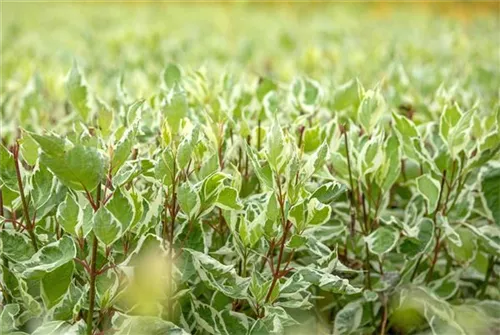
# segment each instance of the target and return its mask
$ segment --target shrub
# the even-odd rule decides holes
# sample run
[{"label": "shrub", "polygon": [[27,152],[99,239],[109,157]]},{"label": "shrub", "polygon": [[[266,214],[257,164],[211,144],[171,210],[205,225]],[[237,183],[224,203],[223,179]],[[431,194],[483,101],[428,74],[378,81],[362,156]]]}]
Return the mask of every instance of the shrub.
[{"label": "shrub", "polygon": [[[120,55],[121,70],[117,86],[107,75],[111,64],[99,64],[99,50],[90,51],[86,69],[94,75],[95,87],[87,80],[80,62],[74,62],[64,82],[64,89],[50,81],[57,77],[58,66],[49,64],[24,87],[2,85],[1,205],[1,334],[69,334],[370,334],[374,333],[493,334],[499,325],[498,261],[500,254],[500,112],[497,81],[480,60],[467,68],[469,72],[456,79],[437,69],[457,67],[458,59],[449,64],[445,51],[420,39],[410,43],[423,54],[401,56],[408,61],[409,73],[395,55],[373,55],[378,65],[390,61],[388,76],[382,81],[378,74],[366,75],[373,86],[351,78],[354,65],[344,58],[347,74],[337,74],[333,83],[327,72],[318,77],[307,60],[314,52],[295,64],[293,79],[270,73],[254,76],[239,59],[242,70],[220,70],[225,58],[212,71],[172,61],[154,74],[161,84],[154,87],[150,76],[142,83],[130,62],[138,61],[148,71],[149,56],[138,48],[144,42],[153,50],[156,42],[131,36],[135,53]],[[288,60],[276,48],[297,49],[292,35],[280,34],[281,46],[265,45],[273,60]],[[14,49],[5,52],[8,78],[14,78],[24,63],[11,57],[20,47],[14,43]],[[419,63],[426,50],[440,56],[428,67]],[[130,85],[145,88],[131,94],[126,88],[128,72],[138,81]],[[437,31],[444,37],[459,37],[449,25]],[[95,26],[88,32],[95,43],[104,43]],[[267,10],[250,6],[249,15],[256,18]],[[325,38],[325,46],[341,46],[334,36]],[[488,41],[477,41],[479,47],[493,50]],[[229,44],[224,45],[221,54],[231,58]],[[319,14],[322,23],[327,23],[326,14]],[[257,61],[259,57],[248,52],[249,59]],[[376,67],[366,63],[368,74]],[[32,48],[46,52],[38,43]],[[395,28],[395,39],[403,41]],[[340,52],[351,52],[348,44]],[[472,46],[461,47],[472,54]],[[156,29],[143,22],[145,29]]]}]

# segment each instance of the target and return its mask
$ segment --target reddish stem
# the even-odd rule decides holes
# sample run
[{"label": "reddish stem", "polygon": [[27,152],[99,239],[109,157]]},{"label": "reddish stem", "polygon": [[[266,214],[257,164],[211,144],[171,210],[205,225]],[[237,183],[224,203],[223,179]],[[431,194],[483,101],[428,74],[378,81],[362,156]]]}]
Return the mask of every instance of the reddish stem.
[{"label": "reddish stem", "polygon": [[[91,335],[93,331],[93,316],[95,304],[96,288],[96,278],[98,274],[96,270],[98,244],[98,240],[94,233],[91,254],[91,259],[89,277],[90,275],[89,304],[89,309],[86,322],[87,324],[87,335]],[[94,212],[98,211],[101,201],[101,184],[99,183],[96,190],[96,201],[94,202],[89,192],[85,190],[90,203],[95,205],[93,205]]]},{"label": "reddish stem", "polygon": [[86,271],[90,274],[91,272],[91,270],[87,262],[85,261],[87,260],[82,260],[78,258],[75,257],[74,260],[75,261],[83,266]]},{"label": "reddish stem", "polygon": [[38,249],[37,241],[33,229],[34,231],[35,221],[31,222],[29,213],[28,204],[26,200],[19,163],[19,144],[16,144],[12,149],[15,166],[16,175],[22,204],[25,221],[26,225],[26,229],[29,235],[33,246],[36,252]]},{"label": "reddish stem", "polygon": [[276,269],[273,274],[273,280],[271,284],[270,288],[265,299],[266,304],[268,302],[271,296],[275,286],[280,277],[281,272],[280,271],[281,264],[284,251],[285,247],[286,237],[292,225],[290,221],[286,222],[282,240],[280,245],[280,249]]}]

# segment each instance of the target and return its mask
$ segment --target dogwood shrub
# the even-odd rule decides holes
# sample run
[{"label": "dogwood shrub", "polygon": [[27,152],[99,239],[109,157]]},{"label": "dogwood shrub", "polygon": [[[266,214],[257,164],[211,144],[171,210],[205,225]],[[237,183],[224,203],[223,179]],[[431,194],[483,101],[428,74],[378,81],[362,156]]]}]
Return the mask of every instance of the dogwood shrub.
[{"label": "dogwood shrub", "polygon": [[[242,18],[236,32],[243,38],[237,46],[228,39],[232,29],[197,31],[204,23],[194,21],[157,25],[147,18],[161,19],[161,6],[138,6],[133,28],[128,26],[124,13],[109,15],[109,29],[75,15],[74,25],[62,28],[57,20],[30,37],[30,20],[4,24],[0,165],[1,334],[428,334],[495,334],[499,326],[500,186],[500,124],[498,58],[493,39],[499,24],[489,16],[474,27],[424,11],[415,21],[419,28],[407,27],[409,14],[391,16],[385,26],[372,14],[358,13],[373,31],[345,31],[340,24],[356,16],[355,7],[321,7],[325,11],[293,7],[291,13],[312,17],[312,26],[299,27],[257,5],[209,7],[204,15],[194,10],[182,19],[212,16],[210,23]],[[9,5],[4,10],[41,17],[37,5]],[[103,18],[102,9],[77,7],[85,18]],[[52,4],[52,16],[69,23],[66,13],[76,15],[74,7],[58,12]],[[58,47],[49,28],[61,29],[62,54],[52,54]],[[262,35],[259,21],[269,29],[269,36]],[[161,30],[181,26],[179,33]]]}]

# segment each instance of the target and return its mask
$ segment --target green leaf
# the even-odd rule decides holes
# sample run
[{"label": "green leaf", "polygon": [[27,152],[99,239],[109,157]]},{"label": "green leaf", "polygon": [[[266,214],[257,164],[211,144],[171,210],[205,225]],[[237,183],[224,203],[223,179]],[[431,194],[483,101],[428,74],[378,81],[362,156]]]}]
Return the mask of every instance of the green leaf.
[{"label": "green leaf", "polygon": [[442,299],[446,300],[452,298],[456,293],[458,291],[460,282],[459,283],[460,272],[450,272],[448,275],[436,281],[432,282],[432,288],[435,293]]},{"label": "green leaf", "polygon": [[48,273],[69,262],[72,262],[76,255],[76,248],[71,238],[67,236],[63,236],[61,239],[47,245],[40,249],[28,260],[20,264],[24,267],[23,276],[30,279],[41,278]]},{"label": "green leaf", "polygon": [[411,119],[409,119],[401,115],[396,114],[398,113],[393,113],[392,115],[395,122],[396,128],[401,135],[406,139],[415,138],[420,136],[420,135],[416,126]]},{"label": "green leaf", "polygon": [[476,236],[468,229],[464,227],[460,227],[455,231],[459,235],[460,245],[455,244],[454,239],[450,239],[447,244],[448,249],[452,258],[462,266],[467,266],[473,261],[476,256],[478,247],[477,245]]},{"label": "green leaf", "polygon": [[379,174],[382,178],[379,178],[381,182],[379,183],[381,188],[384,192],[388,192],[392,186],[398,179],[400,174],[401,168],[401,156],[399,140],[396,136],[392,135],[387,140],[384,147],[385,153],[385,159],[380,170]]},{"label": "green leaf", "polygon": [[100,208],[95,214],[93,218],[92,230],[98,239],[107,246],[113,244],[123,233],[121,225],[116,218],[114,218],[112,214],[104,208]]},{"label": "green leaf", "polygon": [[218,156],[217,154],[213,154],[212,156],[205,161],[199,172],[200,178],[204,179],[205,178],[217,171],[219,167]]},{"label": "green leaf", "polygon": [[88,104],[89,100],[89,94],[87,86],[84,81],[80,71],[75,61],[69,73],[66,82],[66,87],[69,100],[74,109],[76,110],[84,121],[88,120],[91,111]]},{"label": "green leaf", "polygon": [[336,199],[346,191],[345,186],[337,182],[333,181],[334,182],[329,182],[322,185],[318,188],[312,193],[311,198],[315,198],[319,201],[324,204],[329,204]]},{"label": "green leaf", "polygon": [[49,309],[55,305],[63,298],[67,291],[71,283],[74,269],[74,262],[69,262],[61,266],[46,274],[41,280],[42,296],[44,299],[46,307]]},{"label": "green leaf", "polygon": [[186,97],[183,93],[175,92],[171,99],[167,102],[167,106],[165,108],[165,115],[171,128],[173,134],[177,134],[179,130],[180,123],[183,118],[187,116],[188,112],[188,106]]},{"label": "green leaf", "polygon": [[294,234],[290,239],[290,240],[288,243],[288,247],[291,248],[298,248],[306,244],[307,240],[308,239],[300,235]]},{"label": "green leaf", "polygon": [[440,190],[440,183],[429,175],[425,174],[416,179],[417,187],[418,192],[423,195],[423,196],[426,201],[428,208],[428,212],[433,213],[437,209]]},{"label": "green leaf", "polygon": [[50,321],[44,323],[33,332],[32,335],[80,335],[84,332],[85,326],[82,321],[79,322],[72,325],[72,324],[62,321]]},{"label": "green leaf", "polygon": [[198,138],[199,131],[197,127],[195,127],[188,136],[186,136],[180,144],[177,153],[178,170],[179,169],[181,170],[186,168],[189,163],[192,159],[192,155],[197,142]]},{"label": "green leaf", "polygon": [[195,299],[191,303],[191,310],[194,311],[194,317],[196,321],[198,327],[210,334],[216,335],[217,334],[223,334],[224,326],[217,311],[209,305],[200,302]]},{"label": "green leaf", "polygon": [[191,184],[187,182],[181,185],[178,190],[178,201],[181,208],[184,213],[190,218],[194,218],[200,209],[201,205],[201,201],[199,195]]},{"label": "green leaf", "polygon": [[77,235],[81,237],[85,237],[91,232],[93,224],[93,219],[94,211],[91,205],[87,204],[83,209],[83,215],[79,215],[79,221],[76,227],[75,228]]},{"label": "green leaf", "polygon": [[303,227],[305,223],[306,217],[306,210],[305,203],[303,202],[299,202],[290,208],[288,215],[288,219],[297,227]]},{"label": "green leaf", "polygon": [[187,332],[168,321],[162,320],[161,318],[150,316],[135,316],[122,314],[117,312],[113,315],[112,322],[113,328],[117,330],[114,334],[119,335],[149,335],[154,334],[177,335],[187,335]]},{"label": "green leaf", "polygon": [[304,82],[303,102],[307,105],[314,105],[318,103],[321,93],[321,86],[316,82],[310,79],[305,79]]},{"label": "green leaf", "polygon": [[377,171],[382,170],[383,165],[384,161],[384,150],[379,149],[383,146],[383,138],[382,134],[378,133],[370,138],[363,146],[359,155],[358,165],[358,169],[362,178],[365,182],[366,185],[370,179],[371,174],[376,174]]},{"label": "green leaf", "polygon": [[249,330],[250,325],[249,324],[249,318],[245,314],[232,311],[225,309],[219,312],[219,318],[223,321],[224,327],[224,333],[229,335],[236,334],[247,334]]},{"label": "green leaf", "polygon": [[418,228],[418,233],[416,238],[410,237],[405,237],[401,240],[401,244],[399,246],[399,252],[400,252],[410,257],[415,257],[420,255],[427,250],[432,242],[434,235],[434,224],[429,218],[425,218],[419,221]]},{"label": "green leaf", "polygon": [[263,318],[258,319],[254,322],[250,330],[249,335],[255,335],[280,334],[284,334],[284,329],[278,317],[272,315],[268,315]]},{"label": "green leaf", "polygon": [[370,290],[367,290],[363,291],[363,296],[365,300],[369,302],[373,302],[378,300],[378,294],[375,292]]},{"label": "green leaf", "polygon": [[116,272],[108,271],[101,275],[96,278],[96,293],[98,301],[99,307],[104,308],[111,307],[117,297],[117,294],[120,288],[120,283]]},{"label": "green leaf", "polygon": [[462,242],[460,238],[460,236],[456,231],[449,223],[448,217],[444,216],[440,213],[438,213],[437,216],[437,226],[440,227],[443,233],[443,237],[445,237],[449,240],[453,242],[455,244],[460,247],[462,246]]},{"label": "green leaf", "polygon": [[268,189],[273,189],[274,181],[271,169],[269,165],[262,166],[259,162],[258,157],[257,159],[257,154],[251,146],[247,145],[245,146],[247,154],[251,161],[254,171],[258,178],[262,186]]},{"label": "green leaf", "polygon": [[348,280],[321,270],[310,267],[303,267],[298,269],[296,273],[292,276],[298,276],[299,280],[304,280],[309,283],[314,285],[318,285],[323,290],[335,293],[346,294],[356,294],[362,291],[360,288],[355,287],[350,284]]},{"label": "green leaf", "polygon": [[155,165],[154,173],[156,178],[160,180],[164,185],[168,186],[172,185],[172,183],[175,177],[175,170],[176,172],[175,165],[175,159],[171,149],[167,148],[161,153],[159,158]]},{"label": "green leaf", "polygon": [[[271,294],[269,297],[268,303],[272,303],[271,304],[276,301],[276,300],[279,296],[280,290],[280,282],[278,281],[276,281],[276,283],[272,290]],[[268,289],[265,291],[269,291],[270,288],[273,280],[270,280],[268,281],[269,285],[265,285]]]},{"label": "green leaf", "polygon": [[312,152],[318,148],[321,144],[322,142],[321,129],[318,125],[314,127],[307,127],[304,132],[303,136],[304,136],[303,142],[304,148],[304,152],[308,153]]},{"label": "green leaf", "polygon": [[318,149],[308,160],[304,166],[304,168],[307,178],[311,176],[315,173],[321,170],[324,166],[328,153],[328,146],[325,141]]},{"label": "green leaf", "polygon": [[17,329],[16,324],[16,316],[20,311],[20,306],[17,304],[6,304],[0,313],[0,334],[12,334]]},{"label": "green leaf", "polygon": [[99,100],[97,100],[98,111],[97,116],[97,124],[103,135],[106,136],[110,133],[113,124],[114,116],[113,110],[109,107],[103,102]]},{"label": "green leaf", "polygon": [[420,138],[421,136],[416,126],[413,121],[409,119],[404,116],[399,115],[396,113],[392,114],[395,125],[396,134],[399,140],[402,145],[402,150],[405,155],[414,160],[418,162],[420,158],[416,148],[414,140]]},{"label": "green leaf", "polygon": [[267,147],[266,145],[267,157],[268,161],[271,167],[276,171],[280,171],[283,163],[283,153],[285,144],[284,135],[280,126],[275,119],[266,139]]},{"label": "green leaf", "polygon": [[19,191],[17,182],[16,173],[13,155],[0,143],[0,188],[6,187],[10,190],[15,192]]},{"label": "green leaf", "polygon": [[37,215],[40,217],[44,217],[43,213],[40,213],[40,209],[49,201],[52,195],[56,193],[56,182],[54,176],[49,172],[47,168],[42,165],[39,165],[31,177],[31,183],[32,189],[30,193],[29,193],[34,206],[37,211]]},{"label": "green leaf", "polygon": [[21,262],[29,260],[35,252],[34,248],[31,243],[26,234],[22,234],[13,230],[3,229],[0,233],[1,247],[2,255],[14,262]]},{"label": "green leaf", "polygon": [[251,220],[249,219],[251,216],[248,212],[241,216],[239,227],[239,235],[244,245],[248,247],[253,247],[258,241],[264,233],[265,219],[265,214],[266,213],[262,212]]},{"label": "green leaf", "polygon": [[78,144],[61,156],[51,156],[44,152],[41,156],[41,163],[47,166],[56,177],[66,186],[75,190],[86,190],[90,192],[96,188],[99,182],[104,178],[107,164],[104,157],[97,149]]},{"label": "green leaf", "polygon": [[257,89],[256,94],[259,100],[262,101],[267,94],[271,91],[276,89],[277,87],[276,83],[270,78],[265,77],[261,80]]},{"label": "green leaf", "polygon": [[139,99],[128,105],[126,115],[127,125],[131,125],[139,123],[140,121],[142,111],[141,107],[142,107],[144,103],[144,99]]},{"label": "green leaf", "polygon": [[22,156],[26,161],[29,165],[33,166],[36,164],[38,157],[38,145],[36,141],[26,132],[23,132],[23,136],[21,139],[17,140],[21,147],[21,152]]},{"label": "green leaf", "polygon": [[354,333],[358,329],[361,324],[363,313],[363,309],[361,305],[357,302],[353,302],[348,304],[341,310],[336,314],[334,324],[334,335],[349,334]]},{"label": "green leaf", "polygon": [[487,252],[497,256],[498,258],[500,255],[500,229],[498,226],[490,225],[486,225],[479,228],[469,224],[465,223],[464,225],[468,228],[479,237],[480,244],[481,248]]},{"label": "green leaf", "polygon": [[262,302],[265,298],[270,286],[270,282],[263,284],[261,282],[258,278],[258,276],[254,271],[252,274],[251,281],[249,287],[250,292],[256,301],[258,303]]},{"label": "green leaf", "polygon": [[227,210],[241,210],[243,207],[240,203],[238,196],[238,192],[235,188],[229,187],[224,187],[220,192],[216,201],[216,205],[221,208]]},{"label": "green leaf", "polygon": [[44,135],[40,135],[33,133],[28,133],[36,142],[40,147],[42,151],[51,156],[61,156],[64,154],[66,145],[65,140],[57,135],[51,134]]},{"label": "green leaf", "polygon": [[448,138],[448,142],[450,151],[452,158],[459,159],[458,154],[465,149],[469,141],[469,132],[470,134],[472,116],[474,115],[474,109],[472,109],[467,112],[463,114],[457,124],[450,131]]},{"label": "green leaf", "polygon": [[85,292],[78,287],[72,282],[69,287],[64,296],[50,311],[51,317],[55,320],[72,320],[79,314],[83,304],[87,295],[87,292]]},{"label": "green leaf", "polygon": [[365,242],[366,242],[370,251],[380,257],[389,252],[396,246],[399,236],[399,231],[391,227],[383,226],[378,228],[367,237],[365,238]]},{"label": "green leaf", "polygon": [[114,191],[112,196],[110,200],[105,204],[104,208],[119,222],[121,226],[123,231],[126,231],[133,221],[135,216],[135,206],[133,201],[128,193],[125,188],[119,188]]},{"label": "green leaf", "polygon": [[500,225],[500,169],[499,167],[491,169],[484,175],[481,183],[482,187],[482,192],[486,201],[488,207],[491,212],[493,220],[495,221],[497,225]]},{"label": "green leaf", "polygon": [[268,220],[274,221],[279,217],[280,211],[280,210],[276,195],[274,192],[270,192],[272,193],[268,193],[266,209],[266,216]]},{"label": "green leaf", "polygon": [[120,189],[114,190],[114,192],[110,200],[95,213],[93,220],[93,231],[98,239],[103,243],[107,245],[111,245],[123,235],[131,225],[135,216],[135,206],[130,196]]},{"label": "green leaf", "polygon": [[180,68],[176,65],[172,63],[168,65],[164,71],[163,76],[163,80],[167,88],[173,88],[175,84],[179,84],[181,79],[181,73]]},{"label": "green leaf", "polygon": [[276,92],[274,91],[269,91],[265,96],[262,103],[266,112],[267,116],[272,116],[276,113],[279,108],[279,97],[278,97]]},{"label": "green leaf", "polygon": [[75,236],[77,233],[75,229],[83,216],[83,211],[78,204],[71,193],[67,193],[65,200],[58,207],[56,217],[59,223],[63,228],[67,232]]},{"label": "green leaf", "polygon": [[242,278],[237,275],[233,266],[224,265],[210,256],[191,249],[185,248],[184,251],[191,256],[192,263],[200,279],[209,287],[229,297],[236,299],[242,299],[246,298],[247,294],[246,292],[249,284],[249,278]]},{"label": "green leaf", "polygon": [[115,174],[119,169],[125,162],[130,155],[132,151],[133,144],[135,139],[135,135],[133,130],[129,128],[123,134],[120,139],[116,144],[112,152],[111,167],[112,174]]},{"label": "green leaf", "polygon": [[323,204],[316,199],[317,198],[312,198],[309,202],[307,206],[307,225],[321,225],[325,223],[330,219],[332,208],[328,205]]},{"label": "green leaf", "polygon": [[447,142],[449,134],[452,129],[458,123],[462,116],[460,109],[456,103],[451,106],[446,106],[440,117],[439,128],[440,135],[442,136],[443,140]]},{"label": "green leaf", "polygon": [[385,110],[385,101],[383,97],[378,88],[375,90],[369,90],[365,92],[358,108],[358,121],[366,131],[368,133],[372,133],[373,129],[378,123]]},{"label": "green leaf", "polygon": [[[23,312],[19,317],[18,321],[21,325],[28,320],[34,318],[38,317],[43,313],[43,309],[39,302],[33,296],[29,291],[28,283],[33,283],[33,281],[26,281],[21,279],[19,282],[19,288],[20,298],[18,301],[22,302],[21,304]],[[35,281],[37,284],[39,283]]]},{"label": "green leaf", "polygon": [[131,229],[137,225],[143,218],[144,214],[145,214],[144,207],[144,200],[142,196],[138,193],[131,193],[129,195],[133,203],[134,207],[134,218],[132,222],[130,227]]}]

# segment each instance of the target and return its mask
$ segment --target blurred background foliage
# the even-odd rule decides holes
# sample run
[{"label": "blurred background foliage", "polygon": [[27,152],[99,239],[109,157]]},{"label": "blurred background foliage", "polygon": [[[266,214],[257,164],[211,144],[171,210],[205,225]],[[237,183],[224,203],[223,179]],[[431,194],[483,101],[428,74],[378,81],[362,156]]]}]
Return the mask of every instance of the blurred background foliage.
[{"label": "blurred background foliage", "polygon": [[[167,2],[1,2],[1,66],[0,111],[4,127],[14,130],[18,126],[36,123],[42,127],[59,123],[65,117],[65,98],[64,80],[74,60],[82,68],[90,87],[106,101],[112,101],[116,94],[117,81],[133,97],[148,98],[161,84],[160,74],[166,64],[177,63],[189,71],[201,70],[206,78],[215,81],[225,73],[231,73],[238,82],[254,82],[263,76],[281,82],[289,82],[296,76],[306,75],[334,91],[357,77],[367,88],[381,82],[384,96],[393,106],[412,105],[424,110],[433,105],[435,94],[440,86],[465,92],[465,107],[480,99],[482,108],[491,110],[498,100],[500,81],[500,58],[498,46],[500,26],[500,2],[473,3],[469,2],[443,3],[317,3],[187,2],[183,3]],[[18,116],[26,106],[36,105],[37,115]],[[436,117],[424,112],[423,117]]]},{"label": "blurred background foliage", "polygon": [[317,80],[341,84],[356,77],[370,87],[399,68],[404,70],[413,89],[423,94],[434,92],[440,84],[465,86],[473,91],[482,91],[483,101],[496,98],[500,84],[498,43],[500,36],[499,3],[429,3],[258,3],[244,2],[222,3],[145,3],[51,2],[35,3],[9,2],[2,4],[2,95],[23,88],[36,72],[43,81],[53,97],[64,99],[63,80],[74,59],[83,67],[91,86],[102,94],[106,94],[106,87],[114,86],[118,77],[125,71],[124,85],[135,95],[142,95],[159,85],[159,73],[169,61],[193,68],[205,67],[209,73],[217,75],[227,70],[248,75],[271,76],[288,82],[293,76],[303,74]]}]

